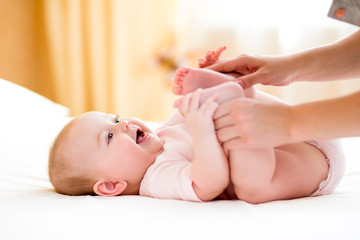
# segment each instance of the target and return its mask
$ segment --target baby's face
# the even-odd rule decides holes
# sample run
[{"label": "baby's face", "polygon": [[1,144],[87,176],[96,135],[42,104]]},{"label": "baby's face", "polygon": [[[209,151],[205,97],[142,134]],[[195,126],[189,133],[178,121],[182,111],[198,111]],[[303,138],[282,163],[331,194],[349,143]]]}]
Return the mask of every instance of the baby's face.
[{"label": "baby's face", "polygon": [[115,115],[99,112],[88,112],[79,116],[72,129],[70,134],[70,154],[82,164],[80,167],[89,168],[94,173],[96,178],[100,178],[108,180],[124,180],[136,184],[140,183],[148,167],[153,164],[156,158],[163,150],[163,141],[141,121],[135,118],[119,119]]}]

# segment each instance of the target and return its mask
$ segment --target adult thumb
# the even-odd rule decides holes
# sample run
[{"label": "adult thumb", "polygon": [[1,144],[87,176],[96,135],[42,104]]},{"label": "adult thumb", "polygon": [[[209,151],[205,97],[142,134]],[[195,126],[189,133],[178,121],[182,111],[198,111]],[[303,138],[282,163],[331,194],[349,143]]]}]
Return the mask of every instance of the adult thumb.
[{"label": "adult thumb", "polygon": [[236,71],[236,62],[232,59],[229,59],[225,60],[221,60],[214,64],[207,67],[205,68],[215,71],[225,73]]},{"label": "adult thumb", "polygon": [[259,78],[256,73],[251,73],[238,78],[235,81],[237,82],[245,89],[249,88],[256,84],[261,82]]}]

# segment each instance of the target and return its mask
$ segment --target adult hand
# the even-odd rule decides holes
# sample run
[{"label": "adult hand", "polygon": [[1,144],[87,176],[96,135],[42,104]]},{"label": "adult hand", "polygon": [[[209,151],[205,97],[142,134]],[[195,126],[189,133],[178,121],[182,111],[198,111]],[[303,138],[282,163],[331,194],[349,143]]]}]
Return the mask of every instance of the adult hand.
[{"label": "adult hand", "polygon": [[273,102],[265,102],[247,98],[239,98],[239,99],[220,105],[215,112],[214,117],[215,127],[218,139],[227,150],[245,148],[255,148],[274,147],[286,143],[290,141],[290,131],[289,131],[291,120],[291,106]]},{"label": "adult hand", "polygon": [[284,86],[289,84],[293,82],[293,74],[292,69],[293,65],[291,64],[290,57],[284,56],[274,57],[264,56],[260,56],[243,54],[237,57],[228,59],[220,60],[209,66],[206,68],[216,71],[225,73],[236,72],[244,75],[236,80],[245,89],[250,87],[258,83],[266,85]]}]

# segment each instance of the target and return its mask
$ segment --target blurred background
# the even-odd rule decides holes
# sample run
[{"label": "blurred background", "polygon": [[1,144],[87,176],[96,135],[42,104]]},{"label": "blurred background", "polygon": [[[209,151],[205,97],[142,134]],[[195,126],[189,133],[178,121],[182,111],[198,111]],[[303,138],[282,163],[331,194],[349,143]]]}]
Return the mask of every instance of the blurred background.
[{"label": "blurred background", "polygon": [[[182,66],[196,66],[196,60],[208,50],[224,45],[228,48],[222,57],[233,57],[243,53],[274,55],[286,54],[330,43],[345,37],[357,29],[357,27],[328,18],[327,14],[332,0],[247,0],[55,0],[0,0],[0,77],[28,88],[52,100],[70,108],[72,116],[92,110],[116,113],[122,117],[133,116],[152,121],[163,121],[173,112],[172,103],[177,97],[171,94],[171,80],[175,70]],[[272,87],[259,85],[258,88],[294,104],[303,102],[340,96],[360,89],[360,79],[326,83],[298,83],[285,87]]]}]

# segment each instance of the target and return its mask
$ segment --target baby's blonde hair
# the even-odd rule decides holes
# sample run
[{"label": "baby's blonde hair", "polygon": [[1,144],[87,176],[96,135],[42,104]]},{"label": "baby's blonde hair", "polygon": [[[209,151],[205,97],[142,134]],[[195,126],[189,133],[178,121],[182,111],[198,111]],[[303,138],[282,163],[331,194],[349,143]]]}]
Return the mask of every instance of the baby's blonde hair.
[{"label": "baby's blonde hair", "polygon": [[74,160],[69,155],[68,151],[64,151],[65,149],[70,147],[68,144],[71,130],[76,122],[76,119],[74,119],[63,128],[55,139],[53,144],[50,150],[49,157],[49,163],[48,168],[49,176],[50,180],[55,189],[55,191],[62,194],[74,196],[79,195],[94,195],[93,186],[95,180],[75,168]]}]

